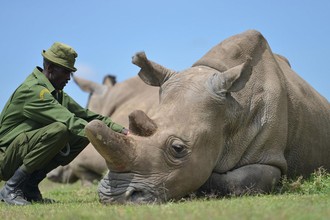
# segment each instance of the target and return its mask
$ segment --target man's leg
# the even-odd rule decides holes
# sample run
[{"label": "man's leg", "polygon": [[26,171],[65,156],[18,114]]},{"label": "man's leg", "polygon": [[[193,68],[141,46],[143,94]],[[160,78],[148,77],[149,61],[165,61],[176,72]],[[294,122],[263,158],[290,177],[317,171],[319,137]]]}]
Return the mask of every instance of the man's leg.
[{"label": "man's leg", "polygon": [[24,170],[20,167],[15,172],[12,176],[6,183],[0,192],[0,200],[6,202],[7,204],[14,205],[26,205],[31,204],[25,198],[24,194],[22,189],[23,189],[25,182],[29,177],[29,174]]},{"label": "man's leg", "polygon": [[31,175],[25,186],[24,193],[28,201],[51,203],[55,201],[48,199],[43,199],[38,186],[41,181],[46,177],[46,174],[60,165],[67,165],[86,147],[89,142],[87,138],[82,138],[78,136],[71,134],[69,138],[68,146],[69,144],[69,149],[67,149],[67,145],[62,149],[60,153],[56,154],[50,162],[42,169],[34,171]]},{"label": "man's leg", "polygon": [[[64,166],[68,164],[74,159],[75,159],[80,152],[88,145],[89,141],[87,138],[83,138],[72,134],[69,137],[69,143],[68,141],[69,148],[68,150],[66,145],[61,152],[56,155],[55,156],[45,167],[45,169],[46,173],[47,173],[58,167],[60,165]],[[69,154],[67,155],[63,155],[67,153]],[[69,152],[65,151],[69,150]]]},{"label": "man's leg", "polygon": [[[24,205],[29,203],[21,202],[22,196],[22,192],[25,186],[25,182],[29,179],[30,175],[39,170],[43,170],[45,167],[65,145],[69,139],[69,132],[64,124],[56,122],[37,130],[21,134],[12,142],[6,150],[1,164],[2,178],[8,181],[0,192],[1,196],[1,199],[9,204]],[[41,196],[38,186],[35,187]],[[16,175],[17,172],[23,175]]]}]

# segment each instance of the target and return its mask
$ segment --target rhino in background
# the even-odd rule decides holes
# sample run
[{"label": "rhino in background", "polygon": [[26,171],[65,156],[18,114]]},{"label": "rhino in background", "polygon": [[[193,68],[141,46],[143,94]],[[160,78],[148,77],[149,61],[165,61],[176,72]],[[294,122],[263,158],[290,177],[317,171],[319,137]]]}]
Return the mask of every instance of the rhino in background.
[{"label": "rhino in background", "polygon": [[[88,101],[87,107],[92,111],[99,113],[103,115],[110,116],[112,120],[128,128],[128,116],[133,110],[138,109],[148,112],[152,109],[152,106],[158,104],[158,88],[146,85],[140,78],[136,77],[131,78],[120,83],[116,83],[115,77],[110,75],[104,76],[103,84],[100,84],[74,76],[73,78],[77,85],[84,91],[90,94]],[[101,179],[107,170],[106,163],[104,159],[95,149],[90,143],[71,163],[65,166],[61,166],[48,173],[47,177],[52,181],[62,183],[73,183],[80,180],[83,186],[89,186],[93,184],[93,182]]]},{"label": "rhino in background", "polygon": [[[91,144],[89,144],[71,163],[65,166],[60,166],[48,173],[47,176],[48,179],[54,182],[63,183],[73,183],[81,179],[82,186],[88,186],[92,185],[95,180],[99,180],[107,169],[105,160],[104,160]],[[111,75],[106,75],[103,80],[103,84],[101,84],[72,75],[74,82],[84,91],[89,93],[89,96],[87,104],[87,108],[97,113],[101,112],[104,102],[104,100],[107,94],[113,87],[116,83],[116,77]]]},{"label": "rhino in background", "polygon": [[[160,87],[160,102],[155,111],[149,118],[141,112],[130,114],[130,120],[138,123],[130,123],[131,134],[127,136],[116,133],[109,129],[100,121],[94,120],[85,127],[86,134],[93,145],[106,160],[109,171],[100,182],[98,191],[100,199],[103,203],[146,203],[163,202],[173,199],[179,199],[192,192],[205,193],[215,193],[219,195],[240,195],[248,193],[266,193],[271,191],[284,174],[289,178],[299,175],[307,176],[322,165],[326,170],[330,169],[330,103],[293,71],[287,61],[281,56],[273,54],[265,38],[258,31],[250,30],[229,38],[214,47],[191,67],[178,73],[150,61],[143,52],[135,54],[132,62],[142,68],[138,74],[147,84]],[[144,136],[141,131],[143,127],[149,127],[151,132]],[[138,119],[143,117],[147,124]]]}]

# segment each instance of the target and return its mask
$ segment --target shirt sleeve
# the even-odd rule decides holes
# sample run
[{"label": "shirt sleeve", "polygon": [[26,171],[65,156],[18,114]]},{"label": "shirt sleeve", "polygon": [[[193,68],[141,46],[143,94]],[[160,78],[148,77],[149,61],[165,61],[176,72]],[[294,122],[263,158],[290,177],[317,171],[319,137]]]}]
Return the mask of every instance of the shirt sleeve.
[{"label": "shirt sleeve", "polygon": [[[86,137],[84,129],[88,122],[87,119],[93,118],[97,119],[97,116],[87,112],[83,114],[83,109],[78,104],[74,102],[75,104],[69,104],[71,109],[75,105],[75,111],[72,112],[67,108],[59,103],[45,87],[40,86],[36,86],[31,89],[26,91],[26,98],[25,103],[23,109],[23,113],[25,117],[29,118],[38,123],[42,124],[47,125],[54,122],[60,122],[66,125],[69,131],[72,133],[82,137]],[[81,117],[85,115],[87,117]]]},{"label": "shirt sleeve", "polygon": [[91,120],[97,119],[103,121],[109,127],[113,130],[117,132],[121,132],[122,131],[124,127],[112,121],[110,117],[107,117],[93,112],[87,109],[82,107],[77,103],[68,95],[65,93],[63,93],[63,104],[68,108],[70,112],[73,112],[76,116],[85,120],[88,122],[93,121]]},{"label": "shirt sleeve", "polygon": [[47,125],[54,122],[60,122],[66,125],[69,131],[79,136],[85,137],[84,129],[87,123],[87,121],[83,119],[78,117],[73,113],[59,103],[50,93],[45,87],[40,86],[36,86],[33,90],[31,89],[26,91],[26,99],[23,108],[23,113],[25,117],[29,118],[38,123],[42,124]]}]

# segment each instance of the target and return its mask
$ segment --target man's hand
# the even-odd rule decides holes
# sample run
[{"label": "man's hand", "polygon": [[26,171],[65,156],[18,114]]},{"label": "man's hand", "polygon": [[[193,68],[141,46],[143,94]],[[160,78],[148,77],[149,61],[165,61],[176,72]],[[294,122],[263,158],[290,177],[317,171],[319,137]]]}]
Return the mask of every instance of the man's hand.
[{"label": "man's hand", "polygon": [[128,129],[124,128],[123,128],[121,132],[122,134],[129,135],[130,133]]}]

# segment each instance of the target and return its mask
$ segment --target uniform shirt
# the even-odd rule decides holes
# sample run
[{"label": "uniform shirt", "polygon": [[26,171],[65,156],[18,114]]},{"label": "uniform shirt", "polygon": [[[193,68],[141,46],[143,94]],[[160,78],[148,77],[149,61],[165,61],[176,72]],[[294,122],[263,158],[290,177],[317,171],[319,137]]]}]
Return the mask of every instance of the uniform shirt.
[{"label": "uniform shirt", "polygon": [[26,79],[16,90],[12,95],[6,104],[0,116],[0,147],[7,147],[20,133],[34,130],[45,126],[55,122],[60,122],[66,125],[70,132],[79,136],[85,137],[84,129],[86,124],[93,119],[98,119],[104,122],[113,130],[117,132],[122,131],[123,127],[113,122],[109,117],[105,117],[83,108],[78,104],[68,95],[64,91],[57,92],[53,86],[43,73],[41,67],[36,67],[32,73]]}]

